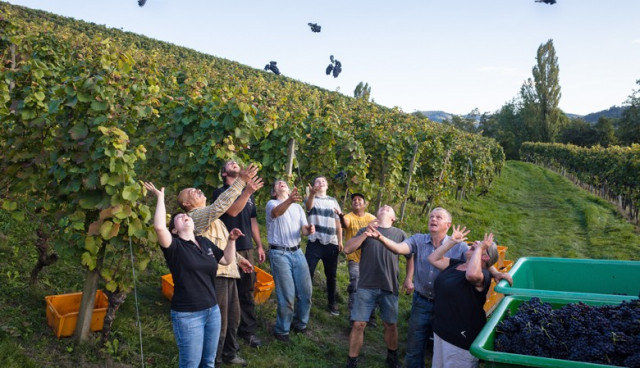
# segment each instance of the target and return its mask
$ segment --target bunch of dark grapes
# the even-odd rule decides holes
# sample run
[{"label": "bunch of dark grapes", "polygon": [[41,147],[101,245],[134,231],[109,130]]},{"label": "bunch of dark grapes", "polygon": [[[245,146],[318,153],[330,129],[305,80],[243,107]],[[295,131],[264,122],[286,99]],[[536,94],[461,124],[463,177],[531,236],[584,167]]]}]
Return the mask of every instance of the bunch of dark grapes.
[{"label": "bunch of dark grapes", "polygon": [[280,75],[280,72],[277,66],[277,62],[275,61],[270,61],[270,63],[265,65],[264,70],[267,71],[271,71],[277,75]]},{"label": "bunch of dark grapes", "polygon": [[326,74],[329,75],[332,73],[334,78],[337,78],[339,74],[340,74],[342,70],[340,60],[339,62],[336,58],[335,60],[333,55],[330,55],[330,58],[331,64],[328,65],[326,69]]},{"label": "bunch of dark grapes", "polygon": [[503,319],[496,327],[495,349],[502,352],[611,365],[640,368],[640,299],[622,302],[620,305],[590,306],[583,303],[571,303],[554,310],[550,304],[541,302],[539,298],[534,298],[522,303],[516,313]]},{"label": "bunch of dark grapes", "polygon": [[321,26],[315,23],[308,23],[308,24],[311,28],[312,32],[317,33],[321,32]]}]

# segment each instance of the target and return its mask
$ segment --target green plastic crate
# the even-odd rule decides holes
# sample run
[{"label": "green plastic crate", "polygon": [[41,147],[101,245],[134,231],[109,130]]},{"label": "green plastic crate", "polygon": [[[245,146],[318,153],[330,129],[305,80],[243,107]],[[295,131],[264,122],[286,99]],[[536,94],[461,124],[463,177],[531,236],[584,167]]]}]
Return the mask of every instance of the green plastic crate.
[{"label": "green plastic crate", "polygon": [[513,278],[513,286],[509,285],[506,281],[502,281],[495,286],[494,291],[507,295],[519,295],[543,297],[554,297],[568,299],[617,301],[637,299],[640,293],[640,261],[603,260],[535,257],[524,257],[519,259],[509,272]]},{"label": "green plastic crate", "polygon": [[[504,318],[517,312],[518,308],[523,302],[527,301],[532,297],[526,296],[505,296],[494,311],[491,317],[472,344],[470,350],[471,354],[485,361],[484,368],[539,367],[558,368],[569,367],[573,368],[584,367],[618,367],[615,366],[548,358],[500,352],[494,351],[495,328]],[[570,303],[575,303],[579,300],[545,297],[541,297],[540,301],[551,303],[552,307],[556,309]],[[589,305],[616,305],[621,303],[621,301],[602,301],[591,300],[582,302]]]}]

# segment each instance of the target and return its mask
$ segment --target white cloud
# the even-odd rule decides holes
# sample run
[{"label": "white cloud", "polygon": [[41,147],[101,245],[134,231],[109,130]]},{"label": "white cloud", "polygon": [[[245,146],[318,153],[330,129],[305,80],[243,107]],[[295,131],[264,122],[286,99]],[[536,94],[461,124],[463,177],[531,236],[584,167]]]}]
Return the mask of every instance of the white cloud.
[{"label": "white cloud", "polygon": [[634,39],[636,40],[632,40],[631,43],[634,44],[640,44],[640,39]]}]

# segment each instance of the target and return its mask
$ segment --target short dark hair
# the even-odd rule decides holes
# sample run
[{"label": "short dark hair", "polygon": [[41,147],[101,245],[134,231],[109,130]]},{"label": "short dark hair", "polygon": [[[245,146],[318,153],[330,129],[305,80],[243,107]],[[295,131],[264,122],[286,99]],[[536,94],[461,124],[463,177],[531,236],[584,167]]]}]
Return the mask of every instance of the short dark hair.
[{"label": "short dark hair", "polygon": [[172,232],[175,228],[175,218],[180,214],[185,214],[185,212],[177,212],[172,214],[169,223],[169,230],[172,234]]}]

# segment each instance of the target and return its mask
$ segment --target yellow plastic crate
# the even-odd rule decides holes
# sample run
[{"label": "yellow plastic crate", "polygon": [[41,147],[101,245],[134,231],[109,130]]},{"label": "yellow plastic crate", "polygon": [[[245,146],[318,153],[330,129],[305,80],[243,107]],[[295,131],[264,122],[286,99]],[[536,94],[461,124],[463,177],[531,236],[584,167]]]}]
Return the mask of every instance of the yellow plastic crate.
[{"label": "yellow plastic crate", "polygon": [[[46,305],[46,316],[48,325],[52,328],[57,338],[70,336],[74,335],[83,292],[75,293],[45,296]],[[97,290],[93,312],[90,327],[91,331],[98,331],[102,330],[108,304],[108,298],[101,290]]]},{"label": "yellow plastic crate", "polygon": [[260,304],[266,302],[269,298],[275,286],[273,276],[257,266],[253,266],[256,273],[256,281],[254,285],[254,300],[256,304]]}]

